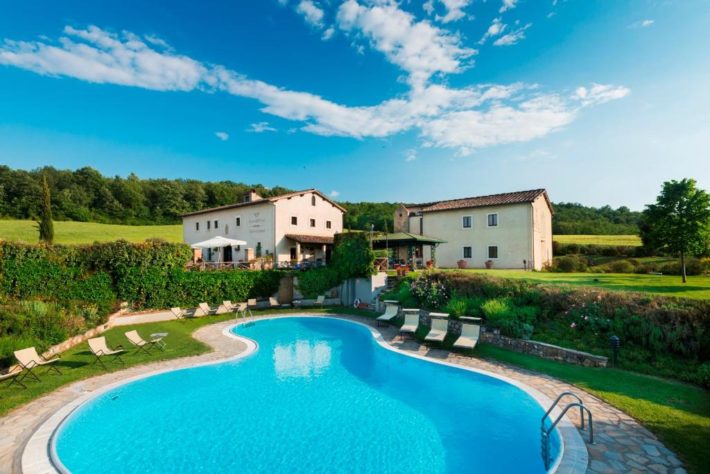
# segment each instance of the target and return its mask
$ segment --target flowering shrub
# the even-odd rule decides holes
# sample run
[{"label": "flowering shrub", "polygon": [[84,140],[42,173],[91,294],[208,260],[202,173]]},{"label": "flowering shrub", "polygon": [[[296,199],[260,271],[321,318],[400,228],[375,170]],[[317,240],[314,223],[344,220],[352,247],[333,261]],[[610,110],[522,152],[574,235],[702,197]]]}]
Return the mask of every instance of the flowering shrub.
[{"label": "flowering shrub", "polygon": [[442,308],[448,303],[450,296],[449,288],[438,278],[432,274],[425,273],[417,277],[411,284],[410,289],[411,293],[416,299],[420,305],[428,309],[437,309]]}]

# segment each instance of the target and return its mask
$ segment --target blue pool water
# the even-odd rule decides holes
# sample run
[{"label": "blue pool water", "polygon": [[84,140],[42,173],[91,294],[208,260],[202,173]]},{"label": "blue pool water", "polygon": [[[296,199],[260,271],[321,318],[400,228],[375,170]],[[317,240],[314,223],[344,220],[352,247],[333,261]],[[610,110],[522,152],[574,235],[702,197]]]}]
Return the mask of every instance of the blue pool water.
[{"label": "blue pool water", "polygon": [[[111,390],[82,406],[64,422],[55,439],[57,455],[66,468],[75,473],[171,472],[200,473],[237,472],[299,473],[342,472],[375,473],[536,473],[545,471],[540,454],[540,418],[544,411],[531,397],[517,387],[488,376],[406,356],[381,347],[365,326],[329,318],[294,317],[259,321],[235,328],[234,333],[257,341],[259,349],[245,359],[159,374]],[[559,436],[554,436],[555,452],[559,451]]]}]

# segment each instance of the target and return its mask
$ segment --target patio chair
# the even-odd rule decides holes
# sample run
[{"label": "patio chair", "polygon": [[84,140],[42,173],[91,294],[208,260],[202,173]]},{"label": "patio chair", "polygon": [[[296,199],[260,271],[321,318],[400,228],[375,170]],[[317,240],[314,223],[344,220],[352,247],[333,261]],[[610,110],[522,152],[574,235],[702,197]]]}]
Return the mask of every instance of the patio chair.
[{"label": "patio chair", "polygon": [[22,372],[22,369],[17,370],[13,370],[5,374],[0,374],[0,383],[6,380],[10,380],[8,387],[16,384],[26,389],[27,388],[22,381],[23,376],[21,379],[19,376]]},{"label": "patio chair", "polygon": [[269,297],[269,304],[270,308],[287,308],[291,307],[291,304],[285,303],[280,303],[277,299],[273,297]]},{"label": "patio chair", "polygon": [[408,308],[403,309],[404,315],[404,324],[400,328],[399,332],[401,337],[406,333],[414,335],[418,328],[420,320],[420,309]]},{"label": "patio chair", "polygon": [[39,355],[34,347],[31,347],[13,352],[22,369],[27,371],[25,375],[21,378],[24,380],[27,376],[32,376],[36,381],[40,381],[39,377],[34,372],[35,368],[46,366],[47,370],[46,373],[53,371],[60,375],[62,374],[59,369],[53,364],[59,360],[59,356],[48,360]]},{"label": "patio chair", "polygon": [[224,300],[220,306],[218,307],[216,312],[217,314],[221,314],[235,312],[237,308],[238,304],[234,304],[229,300]]},{"label": "patio chair", "polygon": [[245,318],[249,313],[249,316],[253,317],[253,315],[249,307],[248,303],[243,303],[243,302],[237,304],[235,310],[235,318],[239,318],[240,317]]},{"label": "patio chair", "polygon": [[126,352],[120,344],[116,349],[111,349],[107,346],[105,336],[95,338],[89,339],[88,343],[91,351],[94,355],[96,359],[93,363],[99,362],[104,369],[108,369],[101,358],[112,356],[111,362],[119,361],[122,365],[126,363],[119,357]]},{"label": "patio chair", "polygon": [[397,301],[389,300],[384,301],[385,305],[385,312],[376,319],[378,325],[381,325],[392,322],[396,318],[398,314],[399,305]]},{"label": "patio chair", "polygon": [[197,307],[194,311],[194,315],[197,316],[207,316],[212,314],[216,314],[217,308],[212,308],[208,303],[204,302],[200,303],[199,303]]},{"label": "patio chair", "polygon": [[453,347],[471,350],[475,348],[480,336],[480,325],[474,324],[466,324],[462,324],[462,329],[460,337],[454,342]]},{"label": "patio chair", "polygon": [[251,298],[247,300],[247,302],[248,308],[251,309],[252,308],[257,309],[258,307],[257,299],[255,298]]},{"label": "patio chair", "polygon": [[136,330],[131,330],[133,331],[126,332],[125,335],[131,344],[132,344],[137,348],[136,352],[142,351],[149,355],[150,353],[150,349],[154,347],[158,347],[162,351],[164,351],[164,344],[162,341],[163,337],[156,337],[149,340],[145,340],[140,336]]},{"label": "patio chair", "polygon": [[186,310],[179,307],[174,307],[170,310],[177,320],[183,320],[189,318],[195,317],[195,311],[193,310]]},{"label": "patio chair", "polygon": [[429,332],[425,338],[426,341],[443,342],[446,336],[448,329],[448,314],[444,313],[430,313],[431,321],[431,328]]}]

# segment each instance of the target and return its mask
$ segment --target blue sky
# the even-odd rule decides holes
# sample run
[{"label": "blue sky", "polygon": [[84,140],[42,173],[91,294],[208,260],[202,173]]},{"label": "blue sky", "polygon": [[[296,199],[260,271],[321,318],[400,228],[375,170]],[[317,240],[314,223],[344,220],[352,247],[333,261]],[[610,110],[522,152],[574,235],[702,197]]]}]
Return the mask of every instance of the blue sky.
[{"label": "blue sky", "polygon": [[639,208],[654,199],[664,180],[691,176],[710,189],[710,2],[699,0],[556,0],[449,0],[405,1],[327,0],[157,1],[40,1],[4,2],[0,16],[0,164],[29,169],[45,165],[68,169],[89,165],[107,174],[236,181],[300,188],[316,187],[342,200],[422,201],[545,187],[553,200]]}]

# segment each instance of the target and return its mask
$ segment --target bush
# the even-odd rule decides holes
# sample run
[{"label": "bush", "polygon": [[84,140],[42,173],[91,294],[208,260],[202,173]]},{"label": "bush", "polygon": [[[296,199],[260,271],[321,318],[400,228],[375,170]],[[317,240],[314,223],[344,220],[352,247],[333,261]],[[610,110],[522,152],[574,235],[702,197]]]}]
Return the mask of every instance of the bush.
[{"label": "bush", "polygon": [[587,262],[584,257],[576,256],[566,256],[562,257],[558,257],[553,260],[552,270],[555,271],[567,273],[576,272],[586,272],[587,268]]},{"label": "bush", "polygon": [[[695,275],[695,276],[704,274],[707,270],[707,268],[701,260],[697,259],[688,259],[686,262],[686,275]],[[677,262],[667,263],[661,266],[659,270],[662,274],[677,275],[681,275],[682,269],[679,261]]]},{"label": "bush", "polygon": [[702,386],[706,388],[710,389],[710,363],[705,363],[701,364],[697,371],[697,383]]},{"label": "bush", "polygon": [[422,274],[412,281],[410,288],[413,296],[422,307],[429,309],[439,309],[444,307],[448,302],[450,295],[448,288],[440,280],[435,274]]},{"label": "bush", "polygon": [[297,287],[302,294],[307,298],[313,298],[325,293],[332,288],[338,285],[341,281],[336,270],[330,267],[322,267],[299,273],[298,277]]},{"label": "bush", "polygon": [[636,267],[630,262],[626,260],[620,260],[612,262],[608,265],[609,270],[613,273],[633,273]]},{"label": "bush", "polygon": [[452,318],[458,318],[467,314],[467,302],[466,298],[456,297],[451,298],[444,308],[443,308],[445,312],[449,313]]}]

